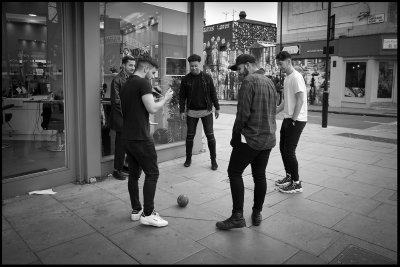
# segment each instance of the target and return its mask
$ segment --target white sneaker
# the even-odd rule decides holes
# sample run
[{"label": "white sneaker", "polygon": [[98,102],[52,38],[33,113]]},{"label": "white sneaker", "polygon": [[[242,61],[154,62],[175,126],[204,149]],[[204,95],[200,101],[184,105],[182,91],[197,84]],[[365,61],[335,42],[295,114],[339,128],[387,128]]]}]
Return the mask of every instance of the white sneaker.
[{"label": "white sneaker", "polygon": [[147,216],[144,215],[144,211],[140,217],[140,223],[146,225],[150,225],[158,227],[163,227],[168,225],[168,222],[160,217],[160,216],[157,212],[153,211],[153,212],[151,215]]},{"label": "white sneaker", "polygon": [[137,221],[139,220],[141,215],[143,211],[143,209],[138,212],[136,211],[132,211],[131,216],[131,220],[133,221]]}]

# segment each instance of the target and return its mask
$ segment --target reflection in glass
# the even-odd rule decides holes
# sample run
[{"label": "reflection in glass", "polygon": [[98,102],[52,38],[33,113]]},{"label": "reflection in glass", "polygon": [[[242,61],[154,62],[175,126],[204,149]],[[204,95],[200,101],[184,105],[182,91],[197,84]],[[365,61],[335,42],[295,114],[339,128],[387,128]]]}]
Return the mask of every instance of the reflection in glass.
[{"label": "reflection in glass", "polygon": [[380,98],[392,98],[393,75],[394,66],[394,62],[379,62],[379,71],[378,88],[377,97]]},{"label": "reflection in glass", "polygon": [[[173,73],[166,73],[167,65],[166,58],[180,58],[185,60],[184,64],[180,66],[179,75],[188,74],[187,64],[188,50],[188,12],[181,8],[172,8],[176,3],[169,8],[161,7],[169,4],[167,3],[162,4],[135,2],[101,2],[99,6],[100,47],[101,77],[101,86],[99,85],[101,97],[102,131],[102,156],[114,155],[115,131],[110,129],[107,120],[111,83],[115,75],[120,72],[121,61],[124,55],[130,55],[136,58],[142,56],[149,55],[159,64],[159,70],[152,82],[152,86],[160,86],[163,95],[171,87],[175,92],[174,97],[179,98],[180,77]],[[179,101],[171,101],[171,103],[155,114],[150,116],[150,130],[156,145],[186,140],[186,122],[179,119]],[[108,90],[102,90],[105,86]]]},{"label": "reflection in glass", "polygon": [[[49,170],[65,166],[65,138],[63,77],[62,32],[62,20],[61,3],[53,2],[35,2],[20,4],[4,1],[3,6],[2,28],[2,52],[3,56],[2,75],[2,178],[5,179]],[[27,13],[38,15],[29,17]]]},{"label": "reflection in glass", "polygon": [[346,63],[346,71],[345,88],[344,95],[345,97],[349,97],[364,98],[365,96],[365,91],[366,69],[366,62],[350,62]]}]

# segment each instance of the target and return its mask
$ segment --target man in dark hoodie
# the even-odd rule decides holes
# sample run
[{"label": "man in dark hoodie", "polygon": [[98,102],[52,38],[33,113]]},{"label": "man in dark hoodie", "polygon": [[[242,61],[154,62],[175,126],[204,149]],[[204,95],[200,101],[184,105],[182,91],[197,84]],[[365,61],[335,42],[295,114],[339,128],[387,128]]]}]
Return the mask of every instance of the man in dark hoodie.
[{"label": "man in dark hoodie", "polygon": [[203,126],[208,142],[208,146],[210,151],[211,165],[211,170],[217,170],[218,166],[216,160],[216,142],[213,131],[213,112],[212,107],[215,106],[215,118],[219,118],[219,109],[220,109],[213,81],[211,76],[201,71],[200,68],[201,56],[194,54],[187,58],[190,66],[190,73],[182,78],[180,89],[180,109],[181,119],[183,120],[187,119],[186,155],[185,167],[189,167],[191,163],[192,150],[193,146],[193,141],[196,133],[196,129],[199,118],[201,118]]}]

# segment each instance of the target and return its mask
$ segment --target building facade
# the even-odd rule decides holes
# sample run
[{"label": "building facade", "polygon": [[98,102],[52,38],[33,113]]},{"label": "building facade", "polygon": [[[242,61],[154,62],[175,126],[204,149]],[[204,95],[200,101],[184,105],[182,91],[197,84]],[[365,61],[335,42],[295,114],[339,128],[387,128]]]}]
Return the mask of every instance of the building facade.
[{"label": "building facade", "polygon": [[[147,3],[139,2],[2,2],[2,199],[72,182],[87,183],[93,178],[105,177],[113,170],[115,132],[109,128],[110,92],[111,82],[115,74],[120,71],[121,58],[128,53],[133,56],[150,55],[159,63],[159,69],[152,83],[161,87],[164,92],[170,87],[175,91],[175,100],[155,114],[150,116],[150,127],[160,162],[184,156],[186,131],[185,122],[178,119],[179,111],[178,102],[180,78],[189,71],[187,57],[193,53],[201,54],[204,3],[184,2]],[[200,123],[194,143],[193,153],[198,154],[202,148]]]},{"label": "building facade", "polygon": [[[329,106],[336,107],[349,107],[370,108],[392,106],[397,105],[397,70],[398,66],[397,59],[397,2],[331,2],[331,15],[335,16],[334,40],[330,41],[331,51],[328,64],[330,77],[329,82]],[[316,91],[316,103],[322,104],[322,93],[326,76],[325,72],[326,56],[322,51],[326,47],[328,12],[328,2],[283,2],[278,4],[278,28],[282,27],[282,48],[278,44],[279,50],[286,50],[291,53],[295,65],[299,65],[303,68],[308,86],[313,85]],[[277,43],[281,42],[279,37]]]},{"label": "building facade", "polygon": [[276,24],[246,19],[246,13],[242,11],[239,15],[240,19],[236,21],[230,21],[212,25],[204,26],[203,31],[204,36],[203,43],[203,49],[204,71],[210,74],[213,78],[214,84],[217,89],[217,94],[219,99],[232,100],[236,100],[238,91],[240,84],[237,73],[228,69],[229,65],[233,65],[237,56],[244,53],[252,53],[256,58],[258,65],[265,70],[267,75],[273,75],[278,72],[275,63],[274,65],[275,47],[277,32]]}]

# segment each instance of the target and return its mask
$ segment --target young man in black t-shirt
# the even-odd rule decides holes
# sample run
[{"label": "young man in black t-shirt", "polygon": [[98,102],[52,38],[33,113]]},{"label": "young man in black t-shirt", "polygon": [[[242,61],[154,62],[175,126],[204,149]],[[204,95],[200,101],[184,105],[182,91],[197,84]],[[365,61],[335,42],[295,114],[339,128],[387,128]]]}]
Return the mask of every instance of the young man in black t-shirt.
[{"label": "young man in black t-shirt", "polygon": [[[121,93],[121,106],[123,117],[122,139],[124,139],[128,162],[129,169],[128,188],[132,209],[131,219],[135,221],[140,220],[140,223],[158,227],[167,226],[168,222],[160,217],[154,210],[154,200],[159,171],[157,163],[157,156],[153,140],[150,134],[149,113],[154,114],[160,109],[173,97],[173,90],[169,88],[164,97],[157,102],[154,101],[152,87],[150,82],[157,70],[159,66],[149,57],[138,59],[135,71],[133,75],[125,84]],[[144,204],[142,208],[139,198],[139,193],[138,180],[141,174],[141,168],[145,172],[145,179],[143,189],[143,196]]]}]

